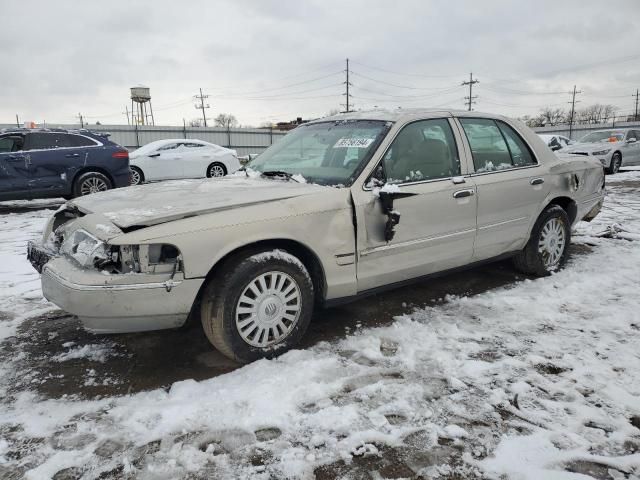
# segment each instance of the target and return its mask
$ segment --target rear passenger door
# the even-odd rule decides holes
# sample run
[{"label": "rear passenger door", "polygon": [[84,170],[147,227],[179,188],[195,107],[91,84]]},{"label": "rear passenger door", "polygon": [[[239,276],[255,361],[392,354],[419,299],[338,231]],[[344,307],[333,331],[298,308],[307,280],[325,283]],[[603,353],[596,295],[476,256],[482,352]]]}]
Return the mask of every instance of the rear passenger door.
[{"label": "rear passenger door", "polygon": [[30,172],[32,189],[35,194],[69,194],[71,177],[83,164],[85,160],[81,147],[72,147],[68,134],[55,132],[34,132],[27,135],[25,147],[30,158]]},{"label": "rear passenger door", "polygon": [[193,142],[183,142],[178,149],[182,157],[182,176],[186,178],[192,178],[205,177],[207,172],[208,165],[213,162],[213,150],[209,147],[199,143]]},{"label": "rear passenger door", "polygon": [[30,190],[29,183],[30,178],[28,161],[23,150],[24,136],[19,134],[0,137],[0,199],[8,199],[23,196],[27,197]]},{"label": "rear passenger door", "polygon": [[522,249],[526,242],[530,226],[535,220],[541,203],[549,192],[548,179],[535,157],[532,150],[514,128],[502,121],[490,119],[462,117],[458,119],[465,134],[473,159],[474,172],[472,177],[477,187],[478,217],[477,232],[474,250],[474,260],[481,260]]}]

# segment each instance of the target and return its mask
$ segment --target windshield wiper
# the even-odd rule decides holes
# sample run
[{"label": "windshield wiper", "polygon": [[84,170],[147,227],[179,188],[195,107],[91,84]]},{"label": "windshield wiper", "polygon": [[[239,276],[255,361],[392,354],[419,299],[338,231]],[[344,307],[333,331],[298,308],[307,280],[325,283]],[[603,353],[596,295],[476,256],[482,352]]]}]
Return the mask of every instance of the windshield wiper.
[{"label": "windshield wiper", "polygon": [[287,179],[288,180],[292,180],[301,183],[297,180],[296,180],[292,174],[284,171],[274,170],[273,170],[262,171],[261,176],[274,178],[277,177],[283,177]]}]

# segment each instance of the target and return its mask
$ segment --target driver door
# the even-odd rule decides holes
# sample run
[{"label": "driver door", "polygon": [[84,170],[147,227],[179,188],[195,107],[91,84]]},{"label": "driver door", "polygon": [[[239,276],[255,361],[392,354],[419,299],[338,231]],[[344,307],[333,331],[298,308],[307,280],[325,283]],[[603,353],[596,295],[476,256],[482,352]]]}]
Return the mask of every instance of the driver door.
[{"label": "driver door", "polygon": [[149,155],[153,168],[153,180],[179,179],[184,177],[184,167],[182,157],[184,147],[181,142],[174,142],[166,145],[160,148],[154,153]]},{"label": "driver door", "polygon": [[466,165],[461,163],[458,146],[461,140],[457,128],[445,118],[416,121],[403,127],[388,148],[374,174],[393,187],[382,190],[396,190],[407,196],[393,200],[393,210],[401,215],[399,224],[395,226],[393,239],[387,239],[385,233],[388,217],[383,211],[377,188],[352,188],[358,226],[357,245],[358,258],[357,269],[358,292],[364,291],[464,265],[471,261],[476,233],[476,188],[471,178],[462,176],[467,172]]}]

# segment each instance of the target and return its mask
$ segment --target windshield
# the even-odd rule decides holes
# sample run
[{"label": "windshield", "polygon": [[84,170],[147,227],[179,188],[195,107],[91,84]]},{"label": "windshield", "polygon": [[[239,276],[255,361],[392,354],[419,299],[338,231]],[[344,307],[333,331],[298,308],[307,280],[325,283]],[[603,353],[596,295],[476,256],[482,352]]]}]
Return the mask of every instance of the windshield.
[{"label": "windshield", "polygon": [[386,133],[391,124],[384,121],[354,120],[345,120],[302,125],[296,128],[250,163],[250,168],[259,172],[282,172],[292,175],[302,175],[307,182],[325,185],[350,185],[375,150]]},{"label": "windshield", "polygon": [[624,138],[624,132],[616,131],[596,131],[598,132],[593,132],[586,135],[579,140],[579,143],[588,143],[609,142],[611,138],[615,138],[615,141],[622,141]]}]

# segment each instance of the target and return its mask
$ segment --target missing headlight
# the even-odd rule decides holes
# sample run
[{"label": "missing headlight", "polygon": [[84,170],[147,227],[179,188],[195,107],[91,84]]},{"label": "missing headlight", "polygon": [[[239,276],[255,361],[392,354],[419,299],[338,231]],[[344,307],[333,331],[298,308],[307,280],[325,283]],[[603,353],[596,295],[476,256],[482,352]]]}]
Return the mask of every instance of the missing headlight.
[{"label": "missing headlight", "polygon": [[[146,273],[170,273],[181,270],[181,256],[179,250],[172,245],[166,244],[152,244],[150,245],[137,245],[126,247],[121,247],[121,251],[123,256],[123,271],[130,271]],[[126,258],[128,257],[126,248],[131,248],[131,258]],[[124,270],[129,266],[131,270]]]}]

